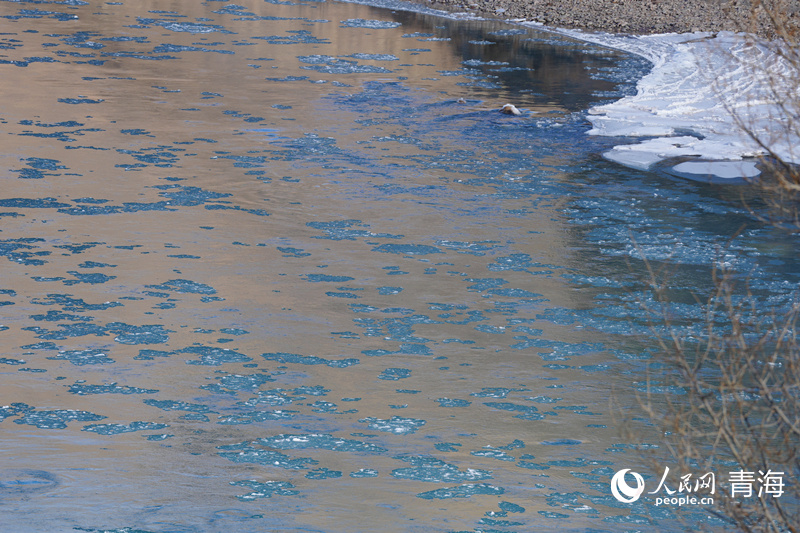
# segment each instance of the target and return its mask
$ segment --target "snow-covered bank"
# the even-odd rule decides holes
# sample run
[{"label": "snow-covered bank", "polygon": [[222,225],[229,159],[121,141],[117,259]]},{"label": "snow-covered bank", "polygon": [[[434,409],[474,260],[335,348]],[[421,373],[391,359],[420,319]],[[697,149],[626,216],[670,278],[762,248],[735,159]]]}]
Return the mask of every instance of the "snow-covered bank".
[{"label": "snow-covered bank", "polygon": [[558,30],[566,35],[643,56],[653,63],[653,70],[638,82],[636,95],[590,109],[589,118],[594,127],[588,133],[594,135],[650,138],[631,144],[621,144],[603,155],[608,159],[634,168],[649,169],[656,163],[673,157],[694,156],[703,162],[673,166],[676,173],[683,175],[714,176],[718,178],[752,177],[758,175],[755,158],[765,153],[762,147],[742,130],[741,124],[747,126],[782,160],[800,164],[800,139],[786,122],[794,109],[781,107],[787,98],[800,102],[798,73],[795,66],[775,52],[775,46],[764,42],[755,42],[744,34],[722,33],[715,35],[704,33],[625,36]]}]

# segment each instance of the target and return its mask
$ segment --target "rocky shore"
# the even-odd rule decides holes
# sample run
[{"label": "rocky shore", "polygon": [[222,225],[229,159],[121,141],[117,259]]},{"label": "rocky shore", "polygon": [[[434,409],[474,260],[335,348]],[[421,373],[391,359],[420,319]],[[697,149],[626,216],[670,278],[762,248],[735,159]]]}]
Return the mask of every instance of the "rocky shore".
[{"label": "rocky shore", "polygon": [[[750,0],[414,0],[433,7],[500,17],[504,19],[523,19],[542,23],[551,27],[573,28],[614,33],[645,34],[670,33],[683,33],[697,31],[749,31],[767,37],[775,36],[774,25],[764,14],[754,18]],[[772,0],[783,5],[773,8],[789,27],[800,28],[800,0]]]}]

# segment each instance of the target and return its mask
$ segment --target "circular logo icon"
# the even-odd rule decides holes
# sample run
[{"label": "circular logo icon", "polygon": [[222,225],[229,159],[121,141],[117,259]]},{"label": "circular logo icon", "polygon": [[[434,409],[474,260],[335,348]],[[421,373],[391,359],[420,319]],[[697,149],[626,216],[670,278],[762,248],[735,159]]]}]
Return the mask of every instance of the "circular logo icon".
[{"label": "circular logo icon", "polygon": [[[628,469],[623,469],[616,472],[612,478],[610,483],[613,496],[619,501],[623,503],[632,503],[638,500],[644,489],[644,481],[641,475]],[[625,476],[629,471],[636,481],[636,487],[630,487],[625,480]]]}]

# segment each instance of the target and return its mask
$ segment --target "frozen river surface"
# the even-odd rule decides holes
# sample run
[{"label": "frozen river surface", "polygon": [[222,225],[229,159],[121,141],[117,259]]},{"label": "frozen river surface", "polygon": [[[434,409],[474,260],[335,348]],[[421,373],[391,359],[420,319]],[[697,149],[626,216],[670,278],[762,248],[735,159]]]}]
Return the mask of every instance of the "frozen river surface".
[{"label": "frozen river surface", "polygon": [[[108,2],[74,1],[0,2],[0,166],[0,532],[114,531],[119,532],[482,532],[678,530],[678,519],[709,520],[702,510],[655,507],[650,499],[625,505],[612,498],[608,481],[615,471],[640,465],[610,400],[636,417],[635,396],[646,389],[646,367],[659,358],[640,301],[648,302],[643,255],[655,265],[672,262],[673,296],[686,329],[701,331],[702,311],[691,294],[707,295],[714,259],[751,276],[751,291],[775,306],[789,301],[798,282],[797,243],[758,223],[741,205],[742,185],[711,185],[617,165],[601,155],[626,140],[588,135],[587,109],[630,95],[650,66],[645,59],[533,29],[333,2],[287,1]],[[502,115],[496,110],[508,101],[522,110],[522,116]]]}]

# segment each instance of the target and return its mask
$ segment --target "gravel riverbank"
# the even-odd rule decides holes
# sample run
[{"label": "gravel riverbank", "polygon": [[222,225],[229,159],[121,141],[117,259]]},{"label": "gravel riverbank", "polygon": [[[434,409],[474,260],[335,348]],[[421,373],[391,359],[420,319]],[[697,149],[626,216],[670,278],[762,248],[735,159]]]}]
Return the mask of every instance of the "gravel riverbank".
[{"label": "gravel riverbank", "polygon": [[[763,36],[771,36],[771,24],[762,16],[754,24],[749,0],[422,0],[414,0],[432,7],[473,12],[483,15],[492,15],[507,19],[523,19],[539,22],[552,27],[573,28],[614,33],[649,34],[666,33],[683,33],[697,31],[753,31]],[[800,0],[777,0],[786,4],[778,10],[793,27],[800,27]]]}]

